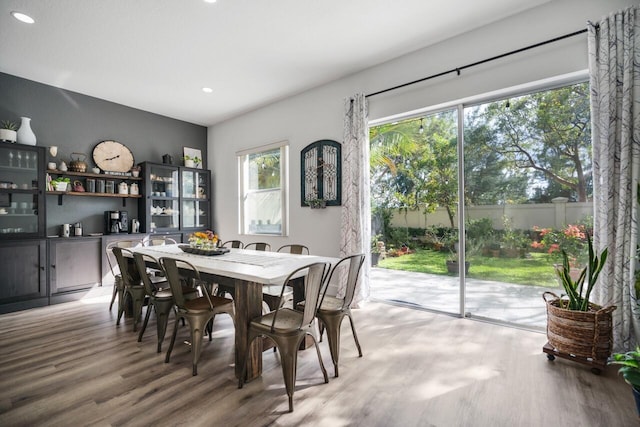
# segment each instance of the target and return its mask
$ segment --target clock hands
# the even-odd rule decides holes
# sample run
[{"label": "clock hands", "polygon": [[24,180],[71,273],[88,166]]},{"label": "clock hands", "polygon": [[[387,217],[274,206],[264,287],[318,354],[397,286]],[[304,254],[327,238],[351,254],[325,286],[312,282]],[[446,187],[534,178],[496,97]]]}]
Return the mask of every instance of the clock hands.
[{"label": "clock hands", "polygon": [[120,155],[116,155],[116,156],[110,158],[106,158],[105,161],[108,161],[113,160],[120,157]]}]

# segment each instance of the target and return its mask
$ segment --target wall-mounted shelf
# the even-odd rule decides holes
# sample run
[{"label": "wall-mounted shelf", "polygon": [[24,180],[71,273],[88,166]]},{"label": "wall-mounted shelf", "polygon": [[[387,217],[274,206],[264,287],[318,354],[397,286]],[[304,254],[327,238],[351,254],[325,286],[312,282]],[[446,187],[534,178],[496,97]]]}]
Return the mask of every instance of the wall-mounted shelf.
[{"label": "wall-mounted shelf", "polygon": [[[142,181],[143,177],[137,177],[121,175],[103,174],[98,174],[87,172],[64,171],[47,169],[46,173],[53,175],[58,175],[71,177],[88,178],[93,178],[102,179],[106,181]],[[130,198],[137,199],[143,197],[139,194],[135,195],[127,194],[95,192],[55,191],[47,191],[46,195],[58,195],[58,205],[63,205],[63,196],[97,197],[122,198],[123,203],[123,207],[126,206],[126,199]]]},{"label": "wall-mounted shelf", "polygon": [[50,174],[62,175],[69,176],[75,176],[89,178],[94,178],[120,180],[125,180],[142,181],[143,179],[141,176],[137,177],[121,175],[103,174],[98,174],[87,172],[79,172],[67,171],[53,170],[49,169],[45,171]]}]

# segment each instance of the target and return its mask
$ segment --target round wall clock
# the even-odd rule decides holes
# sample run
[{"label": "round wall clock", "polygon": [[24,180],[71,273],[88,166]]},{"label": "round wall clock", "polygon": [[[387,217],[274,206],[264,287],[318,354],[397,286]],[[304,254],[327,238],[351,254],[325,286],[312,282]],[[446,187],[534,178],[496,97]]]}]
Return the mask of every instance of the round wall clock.
[{"label": "round wall clock", "polygon": [[110,140],[106,140],[97,144],[93,150],[93,159],[96,165],[102,170],[112,172],[126,172],[130,171],[134,164],[134,157],[131,151],[123,144],[119,142]]}]

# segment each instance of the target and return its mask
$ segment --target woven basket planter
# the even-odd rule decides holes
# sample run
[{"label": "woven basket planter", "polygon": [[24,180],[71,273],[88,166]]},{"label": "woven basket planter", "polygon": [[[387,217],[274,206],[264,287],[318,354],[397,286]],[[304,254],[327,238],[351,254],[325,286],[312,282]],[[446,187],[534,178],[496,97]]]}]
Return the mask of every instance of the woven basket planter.
[{"label": "woven basket planter", "polygon": [[547,335],[549,343],[558,352],[606,363],[612,351],[612,313],[616,308],[616,306],[601,307],[595,304],[589,303],[590,310],[586,312],[565,309],[560,307],[560,297],[550,292],[544,292],[543,297],[547,307]]}]

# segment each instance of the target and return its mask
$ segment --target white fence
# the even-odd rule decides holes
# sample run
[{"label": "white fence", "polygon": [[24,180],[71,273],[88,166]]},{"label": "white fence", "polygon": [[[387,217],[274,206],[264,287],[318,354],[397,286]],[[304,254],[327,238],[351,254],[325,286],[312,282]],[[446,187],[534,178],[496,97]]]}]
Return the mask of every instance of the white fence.
[{"label": "white fence", "polygon": [[[560,197],[555,199],[551,203],[541,204],[519,204],[472,206],[465,208],[467,219],[491,218],[494,229],[504,229],[505,218],[509,220],[511,228],[524,230],[531,229],[535,226],[546,228],[562,228],[566,225],[576,223],[593,216],[593,202],[568,202],[567,198]],[[392,217],[391,226],[396,227],[426,228],[433,226],[450,227],[450,221],[446,209],[437,207],[436,212],[425,214],[423,209],[412,211],[397,210]],[[457,228],[458,220],[457,214],[453,222]]]}]

